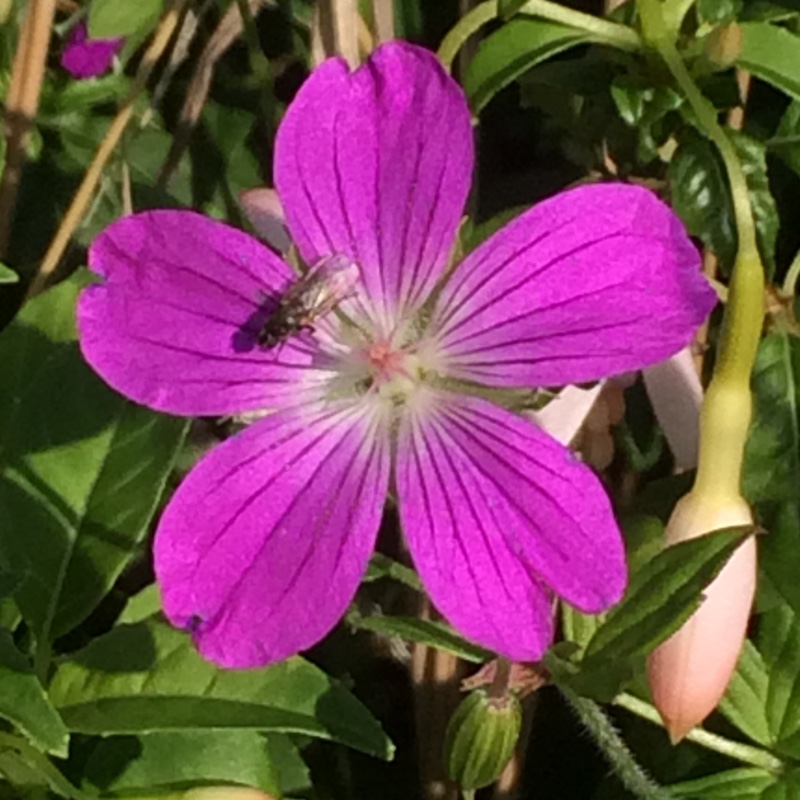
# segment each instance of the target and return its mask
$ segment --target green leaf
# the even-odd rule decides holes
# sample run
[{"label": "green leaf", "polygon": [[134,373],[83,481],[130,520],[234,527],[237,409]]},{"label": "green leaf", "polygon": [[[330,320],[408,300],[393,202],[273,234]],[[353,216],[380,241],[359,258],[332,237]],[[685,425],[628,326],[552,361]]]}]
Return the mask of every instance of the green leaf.
[{"label": "green leaf", "polygon": [[412,569],[380,553],[376,553],[370,561],[366,574],[362,580],[366,583],[386,578],[390,578],[418,591],[422,590],[422,584],[416,572]]},{"label": "green leaf", "polygon": [[774,137],[767,141],[768,147],[776,152],[794,172],[800,175],[800,101],[794,100],[789,105],[782,116]]},{"label": "green leaf", "polygon": [[276,796],[280,791],[277,772],[270,758],[266,739],[257,732],[242,730],[192,731],[157,733],[140,736],[110,737],[97,743],[84,768],[85,782],[98,792],[113,793],[175,789],[206,783],[219,784],[232,783],[255,787]]},{"label": "green leaf", "polygon": [[19,277],[16,272],[15,272],[4,264],[0,263],[0,284],[13,284],[19,282]]},{"label": "green leaf", "polygon": [[13,723],[36,747],[61,757],[67,757],[69,733],[61,718],[48,699],[42,686],[32,670],[28,661],[16,648],[10,633],[0,629],[0,715]]},{"label": "green leaf", "polygon": [[782,599],[793,609],[796,614],[800,614],[800,581],[798,581],[798,571],[800,567],[800,506],[796,499],[774,507],[765,507],[762,511],[762,521],[769,534],[763,538],[759,552],[759,558],[764,572]]},{"label": "green leaf", "polygon": [[406,1],[394,4],[395,28],[397,37],[414,41],[419,41],[424,37],[425,21],[425,12],[423,8],[424,0],[404,0]]},{"label": "green leaf", "polygon": [[743,4],[743,0],[697,0],[696,7],[697,15],[700,22],[713,25],[718,25],[728,23],[737,19]]},{"label": "green leaf", "polygon": [[573,46],[587,42],[590,38],[586,33],[567,26],[535,19],[515,18],[482,41],[475,56],[469,64],[464,82],[464,88],[474,113],[478,114],[494,95],[537,64]]},{"label": "green leaf", "polygon": [[659,147],[665,143],[673,133],[674,126],[670,120],[665,120],[668,114],[677,110],[684,102],[683,97],[670,87],[662,86],[653,87],[638,76],[624,74],[613,79],[610,89],[610,93],[619,114],[626,125],[634,130],[636,138],[636,156],[642,163],[649,163],[659,157]]},{"label": "green leaf", "polygon": [[751,383],[755,398],[754,415],[747,443],[743,481],[744,496],[753,504],[768,501],[782,502],[797,498],[800,487],[800,338],[788,333],[780,332],[768,335],[760,343]]},{"label": "green leaf", "polygon": [[800,99],[800,37],[785,28],[762,22],[750,22],[741,25],[742,35],[742,49],[737,64],[796,99]]},{"label": "green leaf", "polygon": [[70,730],[97,735],[151,733],[192,729],[209,730],[253,730],[298,733],[332,740],[382,758],[392,758],[393,746],[375,720],[353,696],[318,668],[298,656],[268,668],[244,671],[222,670],[205,661],[196,651],[189,636],[157,620],[120,626],[98,639],[58,669],[49,692]]},{"label": "green leaf", "polygon": [[73,342],[75,338],[74,307],[79,291],[88,281],[88,273],[81,272],[26,304],[13,323],[0,334],[0,361],[3,365],[3,378],[0,382],[0,418],[5,422],[0,432],[0,457],[2,457],[3,439],[8,423],[18,404],[20,396],[45,368],[44,362],[53,352],[53,344]]},{"label": "green leaf", "polygon": [[667,548],[632,576],[628,591],[623,601],[609,612],[605,623],[593,637],[587,649],[585,664],[607,660],[618,661],[648,652],[675,632],[687,620],[700,604],[703,590],[720,571],[731,554],[747,536],[753,534],[751,529],[734,528],[717,531]]},{"label": "green leaf", "polygon": [[123,611],[117,620],[117,624],[141,622],[159,613],[162,608],[160,592],[158,585],[154,583],[146,587],[129,599]]},{"label": "green leaf", "polygon": [[758,646],[769,676],[769,683],[766,701],[766,715],[771,736],[777,747],[789,752],[795,756],[800,756],[800,680],[800,620],[789,606],[781,604],[762,615],[758,639]]},{"label": "green leaf", "polygon": [[300,794],[304,797],[310,796],[312,783],[309,770],[301,754],[299,747],[290,736],[283,734],[271,733],[263,737],[266,739],[269,756],[278,774],[280,791],[275,794],[280,796]]},{"label": "green leaf", "polygon": [[9,371],[10,379],[0,390],[0,418],[5,420],[0,436],[0,555],[11,570],[25,575],[26,580],[15,594],[18,607],[42,644],[79,624],[107,593],[144,538],[186,429],[186,422],[156,414],[131,403],[107,387],[84,362],[75,339],[73,312],[76,293],[85,278],[78,278],[31,301],[0,338],[0,360]]},{"label": "green leaf", "polygon": [[750,738],[765,746],[771,746],[774,742],[765,713],[769,682],[769,674],[761,655],[750,640],[746,640],[734,674],[719,707],[724,716]]},{"label": "green leaf", "polygon": [[140,34],[152,28],[163,10],[163,0],[137,0],[133,2],[129,0],[93,0],[90,6],[88,21],[88,29],[90,38],[110,38],[131,36],[135,34]]},{"label": "green leaf", "polygon": [[774,0],[749,0],[745,5],[739,18],[741,22],[748,21],[764,21],[779,22],[797,19],[800,13],[795,0]]},{"label": "green leaf", "polygon": [[[672,203],[692,234],[698,237],[720,257],[724,267],[730,269],[735,257],[737,245],[732,204],[727,178],[720,158],[714,145],[707,139],[693,132],[686,132],[669,166],[668,173]],[[774,257],[778,226],[778,216],[774,199],[770,191],[766,164],[765,145],[757,140],[739,132],[729,131],[740,158],[750,194],[760,251],[769,277],[774,269]]]},{"label": "green leaf", "polygon": [[498,16],[502,19],[508,19],[515,15],[519,10],[528,0],[498,0]]},{"label": "green leaf", "polygon": [[735,256],[736,236],[729,192],[723,167],[712,144],[692,131],[687,133],[670,163],[667,173],[672,204],[692,234],[697,236],[721,258],[727,268],[731,267]]},{"label": "green leaf", "polygon": [[756,767],[746,767],[716,773],[706,777],[669,786],[669,791],[678,797],[699,798],[706,800],[758,800],[763,797],[763,792],[777,783],[779,778],[773,774]]},{"label": "green leaf", "polygon": [[551,674],[552,682],[560,688],[575,695],[605,703],[611,703],[634,678],[638,664],[631,658],[613,660],[593,659],[578,663],[580,648],[575,642],[565,641],[557,643],[548,650],[544,658],[544,664]]},{"label": "green leaf", "polygon": [[648,101],[654,92],[652,88],[639,86],[631,76],[625,75],[615,78],[610,87],[610,93],[620,116],[627,125],[634,127],[640,124]]},{"label": "green leaf", "polygon": [[89,80],[74,80],[57,87],[45,85],[50,90],[43,93],[41,110],[37,118],[43,125],[57,129],[61,126],[71,126],[77,129],[85,128],[88,116],[94,106],[122,101],[130,90],[130,78],[124,74],[109,73]]},{"label": "green leaf", "polygon": [[567,604],[561,603],[561,612],[564,640],[577,644],[583,652],[593,637],[602,625],[606,616],[602,614],[596,615],[586,614],[578,611]]},{"label": "green leaf", "polygon": [[[0,785],[0,797],[4,800],[18,800],[18,798],[32,798],[51,797],[45,792],[51,787],[48,781],[34,763],[15,750],[7,749],[0,752],[0,774],[3,778],[4,783]],[[8,789],[7,784],[11,785],[12,789]],[[5,787],[7,793],[2,792]]]},{"label": "green leaf", "polygon": [[[15,593],[25,581],[25,575],[21,573],[8,570],[0,564],[0,600],[4,600],[13,596]],[[3,623],[0,623],[1,628]]]},{"label": "green leaf", "polygon": [[462,256],[470,253],[518,216],[530,209],[529,204],[508,208],[479,223],[474,223],[471,217],[462,228],[460,239]]},{"label": "green leaf", "polygon": [[356,616],[348,618],[348,622],[356,629],[372,631],[388,637],[399,637],[405,640],[423,644],[454,655],[474,663],[482,663],[491,659],[491,653],[465,640],[457,634],[447,625],[437,621],[425,620],[409,617],[373,615],[364,617]]}]

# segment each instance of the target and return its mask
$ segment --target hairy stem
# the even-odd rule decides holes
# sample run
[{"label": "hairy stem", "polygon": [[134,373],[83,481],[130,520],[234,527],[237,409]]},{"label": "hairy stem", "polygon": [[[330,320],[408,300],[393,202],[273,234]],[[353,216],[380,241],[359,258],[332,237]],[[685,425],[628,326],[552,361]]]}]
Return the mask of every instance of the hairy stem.
[{"label": "hairy stem", "polygon": [[659,0],[638,0],[644,38],[660,55],[693,109],[699,127],[719,150],[729,180],[738,237],[738,250],[733,272],[716,368],[703,405],[698,469],[695,490],[720,500],[739,497],[742,463],[752,410],[752,399],[749,384],[762,327],[764,310],[764,273],[757,245],[755,224],[744,172],[733,143],[719,123],[716,110],[695,84],[674,43],[674,32],[665,24]]},{"label": "hairy stem", "polygon": [[0,749],[9,749],[18,753],[28,764],[36,769],[48,783],[53,792],[70,800],[93,800],[92,795],[83,792],[72,784],[53,764],[48,757],[21,737],[0,731]]},{"label": "hairy stem", "polygon": [[[695,728],[687,734],[684,741],[690,741],[705,748],[725,755],[740,762],[758,767],[775,774],[779,774],[784,771],[784,764],[780,759],[763,749],[737,742],[699,728]],[[652,705],[629,694],[621,694],[614,700],[615,704],[657,725],[661,725],[661,719],[657,711]]]},{"label": "hairy stem", "polygon": [[562,692],[584,725],[589,731],[604,754],[618,778],[629,791],[641,800],[673,800],[674,795],[664,788],[655,783],[638,763],[619,734],[601,708],[593,701],[579,696],[561,687]]}]

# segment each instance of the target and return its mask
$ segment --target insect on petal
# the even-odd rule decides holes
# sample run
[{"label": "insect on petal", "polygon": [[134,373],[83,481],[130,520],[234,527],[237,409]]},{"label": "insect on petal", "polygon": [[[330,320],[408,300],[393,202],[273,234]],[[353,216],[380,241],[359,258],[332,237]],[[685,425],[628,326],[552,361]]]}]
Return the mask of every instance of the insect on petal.
[{"label": "insect on petal", "polygon": [[215,415],[234,414],[297,402],[302,375],[296,366],[310,363],[310,354],[286,347],[279,354],[264,352],[256,346],[257,332],[267,315],[263,310],[264,296],[281,292],[294,276],[289,267],[257,240],[231,227],[188,211],[152,211],[128,216],[112,224],[97,237],[90,250],[89,267],[105,280],[83,291],[77,308],[82,352],[91,365],[115,390],[144,405],[178,415]]},{"label": "insect on petal", "polygon": [[329,59],[310,76],[287,111],[276,139],[275,179],[286,214],[288,226],[306,264],[335,253],[346,255],[361,266],[365,287],[378,315],[392,319],[401,304],[418,305],[424,300],[447,264],[469,189],[473,162],[473,135],[465,95],[430,52],[404,43],[392,42],[377,48],[365,65],[351,74],[342,59]]}]

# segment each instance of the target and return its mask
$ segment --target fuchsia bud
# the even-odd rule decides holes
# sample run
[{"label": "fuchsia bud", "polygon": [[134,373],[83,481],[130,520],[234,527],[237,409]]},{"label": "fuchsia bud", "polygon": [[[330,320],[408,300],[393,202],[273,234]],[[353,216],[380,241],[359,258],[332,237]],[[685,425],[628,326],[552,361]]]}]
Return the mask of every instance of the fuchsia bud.
[{"label": "fuchsia bud", "polygon": [[276,800],[273,796],[253,787],[235,786],[210,786],[196,788],[164,794],[140,796],[131,796],[128,800]]},{"label": "fuchsia bud", "polygon": [[276,190],[265,187],[258,187],[241,192],[239,196],[240,205],[248,220],[259,237],[278,253],[285,253],[289,251],[291,242],[285,222],[283,208]]},{"label": "fuchsia bud", "polygon": [[254,788],[237,786],[223,786],[219,787],[206,787],[193,789],[186,792],[183,796],[182,800],[275,800],[272,796]]},{"label": "fuchsia bud", "polygon": [[[718,576],[705,590],[703,603],[683,627],[653,652],[648,659],[648,679],[653,699],[673,743],[678,742],[713,711],[722,697],[733,673],[746,636],[747,626],[756,586],[756,545],[754,537],[749,537],[735,552]],[[695,489],[681,499],[676,506],[666,529],[665,544],[669,546],[723,528],[752,525],[753,521],[749,506],[740,496],[716,497],[703,494]]]}]

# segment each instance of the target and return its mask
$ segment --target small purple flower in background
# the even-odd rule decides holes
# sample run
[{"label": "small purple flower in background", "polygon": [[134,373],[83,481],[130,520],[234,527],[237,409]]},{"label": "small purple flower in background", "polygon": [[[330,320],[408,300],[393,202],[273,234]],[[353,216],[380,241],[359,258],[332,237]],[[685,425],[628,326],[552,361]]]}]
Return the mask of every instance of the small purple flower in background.
[{"label": "small purple flower in background", "polygon": [[109,70],[114,58],[124,45],[124,38],[98,39],[89,39],[88,34],[88,27],[84,20],[75,25],[62,52],[61,59],[61,64],[74,78],[85,79],[98,76]]},{"label": "small purple flower in background", "polygon": [[148,211],[116,221],[93,242],[89,264],[105,280],[85,291],[78,306],[82,348],[87,360],[116,390],[152,408],[179,415],[239,415],[263,411],[262,418],[206,455],[181,485],[158,524],[154,558],[166,615],[175,625],[190,629],[203,656],[226,667],[251,667],[281,660],[316,643],[330,631],[352,600],[373,549],[387,493],[393,491],[410,552],[434,604],[463,635],[515,661],[539,659],[553,639],[553,594],[588,612],[599,612],[620,599],[627,578],[621,537],[602,485],[569,451],[528,420],[482,397],[484,387],[513,389],[586,382],[658,362],[686,345],[716,300],[699,272],[699,258],[676,215],[651,193],[634,185],[598,184],[568,191],[538,205],[493,236],[446,275],[473,170],[473,136],[465,96],[430,53],[407,44],[384,44],[353,74],[339,58],[327,61],[312,74],[287,112],[277,137],[275,176],[289,231],[306,265],[344,257],[361,272],[353,292],[311,332],[301,331],[274,348],[257,344],[268,314],[263,297],[280,297],[296,278],[283,260],[245,233],[188,211]]}]

